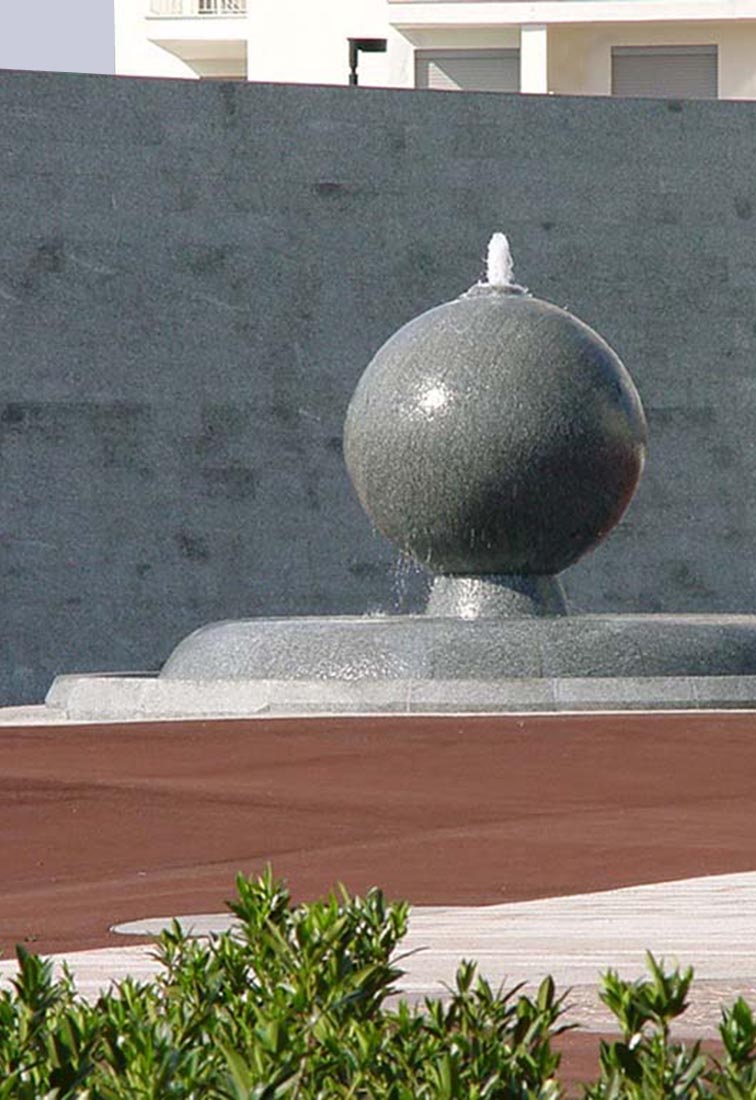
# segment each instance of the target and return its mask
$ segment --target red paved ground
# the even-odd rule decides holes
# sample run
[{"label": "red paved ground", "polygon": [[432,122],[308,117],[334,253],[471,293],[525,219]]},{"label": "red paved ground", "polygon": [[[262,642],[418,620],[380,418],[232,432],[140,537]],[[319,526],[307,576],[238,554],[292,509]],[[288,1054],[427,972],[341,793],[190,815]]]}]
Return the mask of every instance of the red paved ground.
[{"label": "red paved ground", "polygon": [[[485,904],[707,874],[756,870],[756,714],[725,713],[659,716],[404,717],[231,721],[0,729],[0,947],[7,953],[18,940],[45,952],[129,942],[108,932],[110,924],[143,916],[221,910],[237,871],[254,874],[270,860],[276,873],[287,878],[296,898],[318,896],[339,880],[358,892],[374,884],[415,903]],[[598,1038],[574,1032],[563,1039],[566,1078],[572,1082],[594,1075]]]},{"label": "red paved ground", "polygon": [[[554,1043],[554,1047],[561,1052],[562,1059],[559,1069],[559,1079],[566,1088],[568,1098],[578,1098],[583,1096],[582,1084],[595,1081],[599,1075],[599,1048],[601,1039],[614,1040],[619,1036],[606,1033],[601,1035],[575,1031],[571,1031],[558,1038]],[[701,1043],[702,1051],[706,1054],[721,1059],[724,1055],[724,1046],[717,1040],[705,1040]],[[684,1040],[688,1045],[692,1045],[695,1039]]]},{"label": "red paved ground", "polygon": [[756,715],[466,717],[266,720],[1,729],[0,736],[0,946],[5,952],[21,940],[44,952],[112,944],[111,923],[148,915],[218,910],[232,893],[236,871],[258,872],[269,860],[299,898],[318,895],[340,880],[355,891],[379,883],[389,895],[420,903],[484,904],[704,874],[756,869]]}]

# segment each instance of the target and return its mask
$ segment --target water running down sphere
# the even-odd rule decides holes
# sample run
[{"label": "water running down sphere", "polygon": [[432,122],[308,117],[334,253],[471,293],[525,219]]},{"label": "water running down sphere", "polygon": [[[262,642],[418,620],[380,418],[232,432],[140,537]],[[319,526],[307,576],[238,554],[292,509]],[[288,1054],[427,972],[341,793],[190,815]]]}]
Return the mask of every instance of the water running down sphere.
[{"label": "water running down sphere", "polygon": [[345,423],[345,460],[360,501],[378,530],[434,573],[470,575],[554,575],[572,564],[610,533],[630,503],[643,467],[648,433],[638,391],[617,355],[598,334],[567,311],[533,297],[512,282],[512,266],[506,237],[496,233],[489,247],[489,278],[459,298],[430,310],[406,324],[378,351],[357,385]]}]

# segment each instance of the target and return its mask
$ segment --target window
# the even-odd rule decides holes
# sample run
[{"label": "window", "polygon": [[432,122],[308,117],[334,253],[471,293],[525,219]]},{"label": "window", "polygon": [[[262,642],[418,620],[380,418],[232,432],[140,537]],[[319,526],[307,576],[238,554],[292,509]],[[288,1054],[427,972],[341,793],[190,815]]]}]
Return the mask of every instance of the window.
[{"label": "window", "polygon": [[520,83],[519,62],[519,49],[484,49],[480,50],[418,50],[415,56],[416,88],[436,90],[510,92],[518,92]]},{"label": "window", "polygon": [[612,49],[612,95],[629,97],[640,96],[682,98],[718,98],[718,54],[716,45],[701,46],[617,47]]}]

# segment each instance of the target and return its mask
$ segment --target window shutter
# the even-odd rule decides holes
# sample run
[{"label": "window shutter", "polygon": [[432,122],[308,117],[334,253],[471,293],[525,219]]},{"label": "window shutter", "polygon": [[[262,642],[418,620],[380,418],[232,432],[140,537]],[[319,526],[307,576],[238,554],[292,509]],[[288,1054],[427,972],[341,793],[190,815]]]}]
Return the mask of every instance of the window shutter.
[{"label": "window shutter", "polygon": [[631,97],[643,96],[681,98],[718,98],[718,59],[716,46],[689,46],[685,47],[615,47],[612,51],[612,95]]},{"label": "window shutter", "polygon": [[416,87],[434,90],[464,91],[519,92],[520,77],[519,70],[519,51],[515,49],[486,50],[422,50],[416,52]]}]

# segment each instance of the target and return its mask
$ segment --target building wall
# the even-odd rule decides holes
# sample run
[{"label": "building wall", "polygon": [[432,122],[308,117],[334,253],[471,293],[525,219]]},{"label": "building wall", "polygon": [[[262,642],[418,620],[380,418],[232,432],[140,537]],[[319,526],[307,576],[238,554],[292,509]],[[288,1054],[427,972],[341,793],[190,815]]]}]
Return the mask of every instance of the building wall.
[{"label": "building wall", "polygon": [[415,88],[415,51],[423,49],[463,49],[520,48],[520,31],[518,27],[503,26],[494,28],[429,28],[403,32],[396,35],[387,54],[387,78],[384,83],[392,87]]},{"label": "building wall", "polygon": [[[247,54],[247,71],[250,81],[340,85],[348,83],[348,37],[386,37],[387,54],[360,54],[359,79],[364,86],[410,88],[415,85],[414,50],[433,48],[469,49],[519,46],[521,30],[516,26],[440,26],[450,5],[437,4],[439,25],[398,31],[389,25],[387,0],[329,0],[328,5],[291,0],[249,0],[247,19],[156,20],[147,18],[148,0],[116,0],[116,71],[122,75],[191,77],[236,71],[241,62],[224,60],[227,54]],[[549,26],[549,89],[557,94],[602,95],[611,91],[611,47],[617,45],[718,44],[721,98],[756,98],[756,21],[701,22],[682,18],[678,21],[566,24],[554,23]],[[180,48],[193,57],[189,63],[148,39],[159,32],[168,39],[178,26],[190,40]],[[239,41],[219,44],[211,39],[226,36]]]},{"label": "building wall", "polygon": [[[301,83],[346,84],[349,72],[347,38],[352,37],[392,37],[391,50],[397,36],[388,30],[385,0],[329,0],[328,4],[308,3],[303,5],[300,0],[254,0],[248,7],[248,70],[250,78],[257,81],[296,81]],[[359,64],[361,82],[365,84],[389,84],[386,56],[361,54]]]},{"label": "building wall", "polygon": [[197,74],[184,61],[150,41],[150,22],[147,18],[150,0],[115,0],[115,71],[121,76],[151,76],[195,78]]},{"label": "building wall", "polygon": [[424,579],[372,531],[354,499],[341,458],[341,429],[350,393],[373,353],[400,324],[476,281],[492,229],[510,233],[518,277],[544,298],[569,307],[611,341],[636,379],[650,419],[650,461],[635,503],[616,534],[564,578],[577,608],[600,611],[756,611],[756,237],[756,104],[454,94],[0,73],[0,332],[3,348],[0,387],[0,700],[38,701],[58,671],[158,668],[178,639],[205,622],[230,617],[413,608],[421,601]]},{"label": "building wall", "polygon": [[613,46],[698,45],[717,45],[719,61],[719,98],[756,99],[756,24],[731,22],[696,23],[600,24],[589,26],[553,26],[549,28],[549,87],[555,94],[609,95],[611,91],[611,50]]}]

